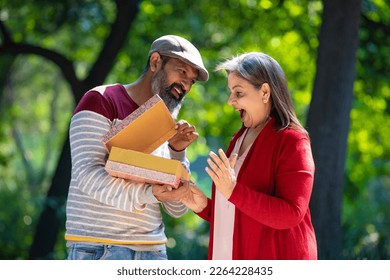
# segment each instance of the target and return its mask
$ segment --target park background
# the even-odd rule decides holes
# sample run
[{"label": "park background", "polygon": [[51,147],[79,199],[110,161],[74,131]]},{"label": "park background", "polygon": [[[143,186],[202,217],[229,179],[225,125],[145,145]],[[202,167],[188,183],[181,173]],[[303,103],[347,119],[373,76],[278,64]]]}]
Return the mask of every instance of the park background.
[{"label": "park background", "polygon": [[[150,43],[163,34],[177,34],[189,39],[199,48],[210,74],[209,82],[195,84],[186,99],[180,116],[196,126],[201,137],[188,149],[194,180],[210,196],[211,183],[205,171],[207,153],[220,147],[225,149],[232,135],[240,126],[239,116],[226,102],[229,94],[224,74],[214,72],[212,68],[225,59],[247,51],[262,51],[274,57],[285,71],[297,115],[310,133],[316,166],[316,177],[310,206],[317,237],[320,259],[390,259],[390,253],[390,105],[389,71],[390,61],[390,3],[385,0],[212,0],[185,1],[175,0],[153,0],[147,1],[109,0],[0,0],[0,259],[64,259],[67,254],[64,237],[65,205],[70,175],[70,158],[68,136],[69,121],[75,105],[89,88],[102,84],[132,82],[141,74],[146,64]],[[177,219],[164,216],[168,241],[169,259],[207,259],[208,224],[189,211],[184,217]]]}]

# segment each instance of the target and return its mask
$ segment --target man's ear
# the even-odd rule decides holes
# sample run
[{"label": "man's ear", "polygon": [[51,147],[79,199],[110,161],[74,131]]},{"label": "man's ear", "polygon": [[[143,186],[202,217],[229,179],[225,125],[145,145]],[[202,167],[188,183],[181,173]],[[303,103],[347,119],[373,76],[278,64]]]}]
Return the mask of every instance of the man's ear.
[{"label": "man's ear", "polygon": [[161,64],[161,57],[159,53],[157,52],[155,52],[151,54],[149,61],[150,70],[153,72],[156,72],[159,68]]}]

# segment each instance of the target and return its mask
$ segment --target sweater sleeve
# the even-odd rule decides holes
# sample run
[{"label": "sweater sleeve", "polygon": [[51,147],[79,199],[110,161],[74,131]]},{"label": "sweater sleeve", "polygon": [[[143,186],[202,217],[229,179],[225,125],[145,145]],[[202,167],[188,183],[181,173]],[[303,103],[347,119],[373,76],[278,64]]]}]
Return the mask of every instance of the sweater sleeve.
[{"label": "sweater sleeve", "polygon": [[[171,217],[178,218],[182,216],[186,213],[187,213],[188,209],[182,202],[176,201],[164,201],[166,202],[162,202],[162,206],[165,212],[171,216]],[[171,149],[171,148],[167,148],[169,149],[170,158],[176,160],[178,160],[189,173],[190,173],[190,164],[186,156],[186,150],[178,152]]]},{"label": "sweater sleeve", "polygon": [[78,188],[84,193],[96,200],[104,204],[112,206],[125,211],[139,211],[144,209],[148,203],[158,203],[157,199],[153,196],[151,186],[149,187],[142,183],[137,183],[127,180],[111,177],[104,168],[108,153],[99,138],[110,129],[110,120],[100,114],[90,111],[84,110],[78,112],[72,117],[70,127],[70,140],[72,163],[72,176],[76,179]]},{"label": "sweater sleeve", "polygon": [[[298,138],[294,137],[283,142],[280,151],[276,160],[274,187],[275,191],[273,195],[260,192],[244,184],[239,182],[236,186],[229,200],[237,206],[243,212],[257,221],[272,228],[279,229],[285,229],[293,227],[299,224],[307,212],[313,185],[314,169],[314,164],[309,140],[305,137]],[[247,176],[255,176],[259,171],[252,166],[251,173],[246,173]]]}]

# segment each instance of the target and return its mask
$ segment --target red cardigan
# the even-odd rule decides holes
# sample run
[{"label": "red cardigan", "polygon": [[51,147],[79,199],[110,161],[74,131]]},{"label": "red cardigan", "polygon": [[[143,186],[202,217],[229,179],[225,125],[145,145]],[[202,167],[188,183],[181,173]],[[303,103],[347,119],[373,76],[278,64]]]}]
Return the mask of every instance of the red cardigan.
[{"label": "red cardigan", "polygon": [[[300,131],[290,128],[278,132],[273,118],[261,132],[250,149],[237,177],[237,183],[229,200],[236,207],[235,216],[233,242],[233,259],[264,259],[268,260],[281,259],[317,259],[317,249],[315,235],[308,206],[313,186],[314,166],[311,150],[310,142],[307,135]],[[197,215],[210,222],[209,260],[212,258],[214,217],[215,184],[212,188],[212,199],[209,199],[207,207]],[[234,136],[227,151],[227,156],[231,154],[235,143],[245,130],[244,126]]]}]

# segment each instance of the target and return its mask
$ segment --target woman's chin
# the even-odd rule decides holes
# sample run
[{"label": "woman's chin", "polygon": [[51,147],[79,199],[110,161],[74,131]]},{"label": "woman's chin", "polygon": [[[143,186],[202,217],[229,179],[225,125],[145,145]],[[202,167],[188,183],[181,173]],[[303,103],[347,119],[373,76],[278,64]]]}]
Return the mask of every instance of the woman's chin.
[{"label": "woman's chin", "polygon": [[244,126],[244,127],[249,128],[251,127],[251,125],[243,120],[242,121],[242,122]]}]

